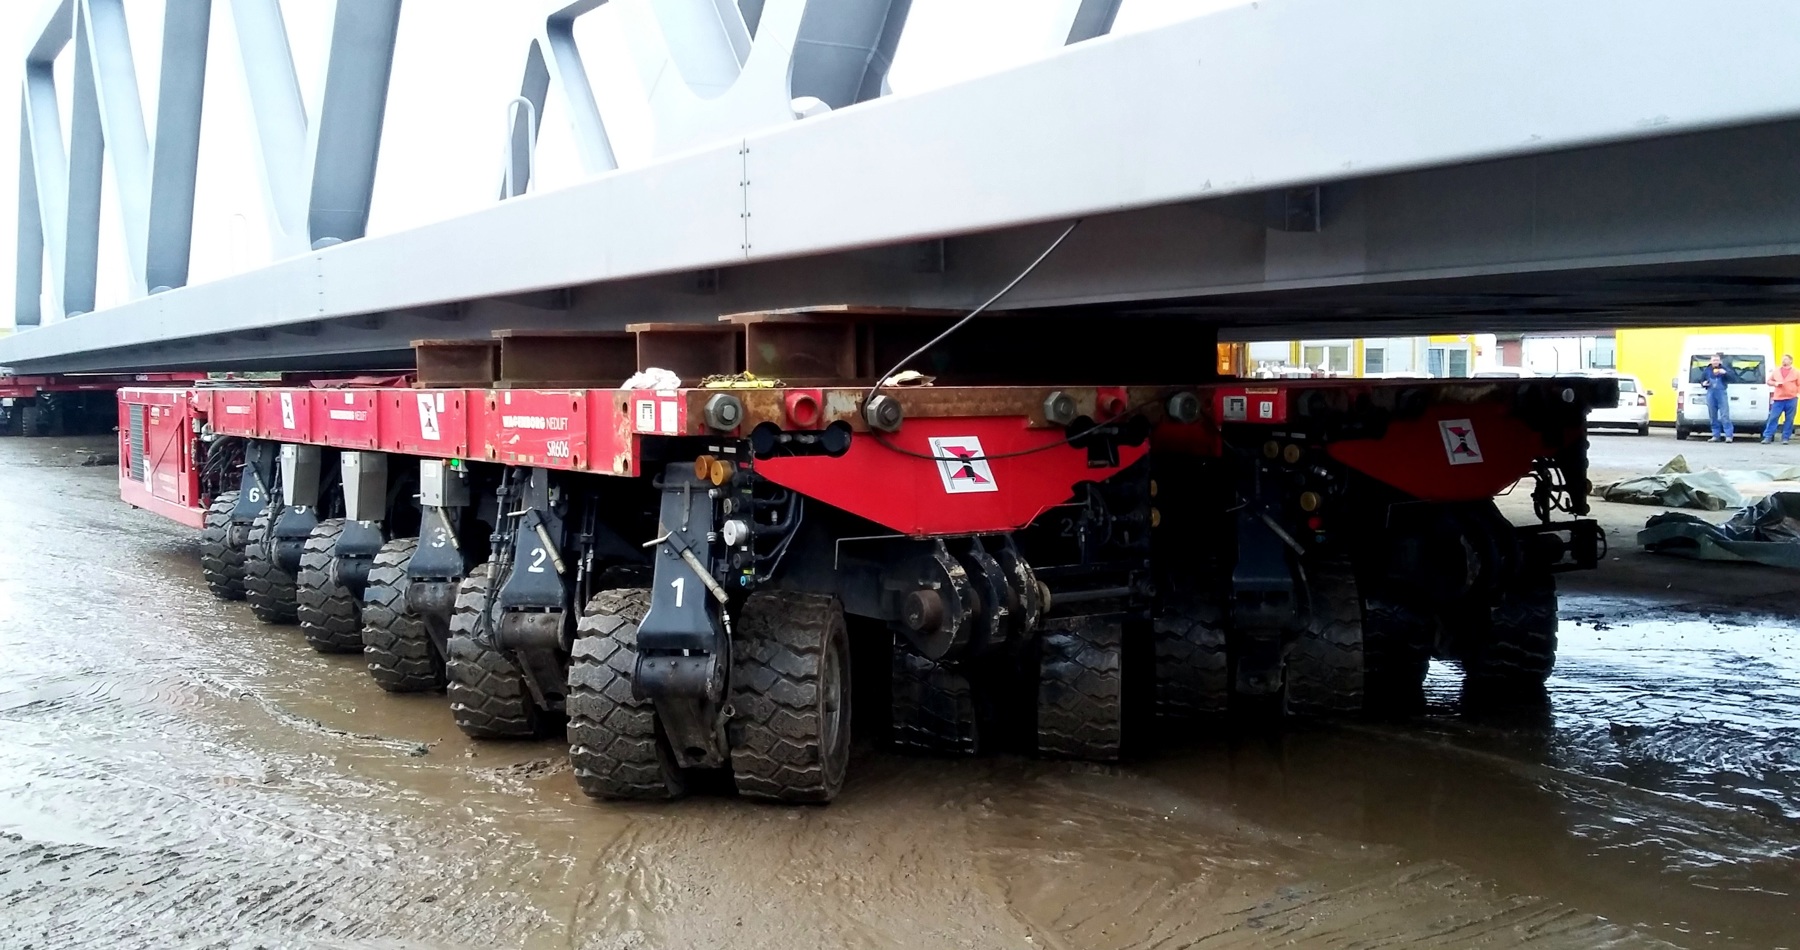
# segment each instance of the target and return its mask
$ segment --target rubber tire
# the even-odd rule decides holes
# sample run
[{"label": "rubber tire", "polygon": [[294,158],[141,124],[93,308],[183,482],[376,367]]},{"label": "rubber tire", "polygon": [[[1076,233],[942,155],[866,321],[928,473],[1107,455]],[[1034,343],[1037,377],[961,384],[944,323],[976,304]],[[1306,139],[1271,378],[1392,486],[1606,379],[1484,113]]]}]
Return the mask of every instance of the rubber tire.
[{"label": "rubber tire", "polygon": [[398,538],[387,541],[376,554],[369,573],[363,601],[361,642],[371,676],[384,691],[400,693],[438,691],[446,688],[445,663],[422,618],[407,605],[407,593],[411,581],[406,569],[419,544],[417,538]]},{"label": "rubber tire", "polygon": [[1326,561],[1307,565],[1307,619],[1296,640],[1289,646],[1285,660],[1284,693],[1287,712],[1307,716],[1333,716],[1352,715],[1363,711],[1365,692],[1363,605],[1354,574],[1345,562]]},{"label": "rubber tire", "polygon": [[1469,684],[1486,690],[1541,689],[1554,667],[1558,632],[1557,597],[1553,575],[1546,572],[1518,576],[1502,592],[1488,611],[1488,623],[1483,640],[1465,657],[1463,665]]},{"label": "rubber tire", "polygon": [[205,513],[200,539],[200,561],[206,582],[213,595],[223,600],[236,601],[245,599],[245,550],[241,547],[234,547],[230,542],[232,524],[231,515],[241,494],[236,490],[222,493],[214,498]]},{"label": "rubber tire", "polygon": [[593,596],[579,618],[569,671],[566,707],[568,715],[567,734],[576,781],[584,793],[594,798],[613,800],[669,800],[686,794],[686,780],[661,729],[653,701],[636,699],[633,684],[638,657],[637,630],[651,606],[651,591],[642,588],[609,590]]},{"label": "rubber tire", "polygon": [[1121,620],[1094,616],[1066,616],[1046,620],[1038,638],[1039,656],[1037,694],[1036,749],[1041,755],[1099,761],[1116,761],[1122,752],[1124,716],[1122,662],[1124,626]]},{"label": "rubber tire", "polygon": [[1636,434],[1641,437],[1647,437],[1650,433],[1650,427],[1648,423],[1645,423],[1636,430]]},{"label": "rubber tire", "polygon": [[1434,613],[1410,606],[1400,599],[1371,595],[1363,601],[1364,677],[1364,709],[1377,715],[1402,716],[1417,714],[1424,708],[1423,686],[1428,673],[1433,633]]},{"label": "rubber tire", "polygon": [[1157,717],[1172,723],[1187,722],[1226,711],[1229,703],[1231,677],[1227,654],[1229,611],[1222,598],[1191,592],[1179,592],[1159,610],[1153,621],[1155,668],[1154,702]]},{"label": "rubber tire", "polygon": [[271,545],[274,506],[265,506],[249,527],[245,549],[245,581],[246,599],[254,615],[265,624],[292,624],[298,622],[296,578],[274,562]]},{"label": "rubber tire", "polygon": [[297,615],[302,632],[310,646],[318,652],[328,654],[363,652],[361,604],[351,591],[336,582],[332,568],[337,544],[346,526],[345,519],[327,519],[318,522],[306,540],[297,577]]},{"label": "rubber tire", "polygon": [[739,610],[733,632],[733,664],[729,694],[732,714],[726,726],[736,790],[746,797],[790,803],[828,803],[839,793],[847,775],[851,734],[851,672],[847,630],[841,606],[834,596],[787,591],[760,591],[750,595]]},{"label": "rubber tire", "polygon": [[983,734],[970,678],[961,670],[918,654],[900,634],[894,634],[891,648],[890,744],[898,750],[921,754],[979,754],[982,749]]},{"label": "rubber tire", "polygon": [[1686,441],[1690,436],[1691,430],[1684,427],[1677,426],[1675,430],[1675,438],[1680,441]]},{"label": "rubber tire", "polygon": [[489,645],[487,626],[481,615],[487,606],[491,565],[486,562],[475,567],[461,582],[450,624],[446,665],[447,691],[453,717],[460,730],[470,737],[488,739],[538,736],[544,719],[530,695],[521,671],[511,660]]}]

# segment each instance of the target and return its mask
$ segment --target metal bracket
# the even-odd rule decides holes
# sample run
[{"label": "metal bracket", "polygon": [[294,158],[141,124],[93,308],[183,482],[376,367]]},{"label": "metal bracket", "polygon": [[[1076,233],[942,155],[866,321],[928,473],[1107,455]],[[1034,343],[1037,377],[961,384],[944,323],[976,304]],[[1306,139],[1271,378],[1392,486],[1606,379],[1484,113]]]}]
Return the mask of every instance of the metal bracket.
[{"label": "metal bracket", "polygon": [[1322,230],[1322,203],[1321,188],[1315,185],[1285,189],[1269,193],[1267,197],[1267,224],[1268,229],[1289,232],[1318,232]]},{"label": "metal bracket", "polygon": [[[718,603],[710,585],[700,575],[710,575],[711,552],[717,536],[710,482],[697,478],[692,463],[670,463],[662,478],[661,524],[664,535],[653,556],[652,606],[639,628],[638,643],[641,654],[721,653],[726,640],[721,613],[710,606]],[[648,696],[656,696],[655,678],[639,676],[638,689]],[[701,563],[698,571],[690,561]]]},{"label": "metal bracket", "polygon": [[363,596],[374,558],[381,548],[385,540],[383,533],[373,522],[351,520],[347,522],[336,546],[331,568],[333,579],[359,599]]},{"label": "metal bracket", "polygon": [[[248,526],[273,499],[275,492],[278,445],[268,440],[247,440],[245,447],[245,459],[241,476],[239,498],[231,513],[234,530]],[[233,538],[234,543],[241,544],[243,539]]]}]

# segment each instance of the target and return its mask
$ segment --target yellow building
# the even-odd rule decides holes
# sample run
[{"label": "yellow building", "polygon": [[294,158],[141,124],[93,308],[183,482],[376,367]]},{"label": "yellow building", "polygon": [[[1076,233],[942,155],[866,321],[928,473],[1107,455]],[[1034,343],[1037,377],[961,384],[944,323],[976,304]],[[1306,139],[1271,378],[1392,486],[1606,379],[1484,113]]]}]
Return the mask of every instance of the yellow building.
[{"label": "yellow building", "polygon": [[1650,399],[1650,417],[1653,422],[1672,424],[1675,420],[1675,393],[1670,384],[1680,370],[1686,354],[1681,353],[1686,336],[1696,334],[1717,334],[1768,335],[1772,338],[1777,359],[1784,354],[1800,355],[1800,324],[1739,325],[1737,326],[1619,329],[1616,333],[1618,373],[1635,376],[1653,393]]}]

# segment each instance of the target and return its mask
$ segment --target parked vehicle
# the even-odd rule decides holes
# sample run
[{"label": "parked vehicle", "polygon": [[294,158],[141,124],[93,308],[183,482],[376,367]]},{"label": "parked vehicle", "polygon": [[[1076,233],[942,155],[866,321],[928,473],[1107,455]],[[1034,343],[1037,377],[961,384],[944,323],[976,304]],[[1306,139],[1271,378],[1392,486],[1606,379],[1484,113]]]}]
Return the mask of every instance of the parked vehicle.
[{"label": "parked vehicle", "polygon": [[1623,428],[1633,430],[1640,436],[1648,436],[1650,427],[1649,416],[1649,398],[1654,392],[1644,388],[1637,377],[1610,373],[1596,373],[1595,375],[1616,379],[1618,383],[1618,396],[1615,404],[1609,406],[1603,401],[1594,405],[1588,412],[1588,428]]},{"label": "parked vehicle", "polygon": [[1704,385],[1705,369],[1714,354],[1723,354],[1725,364],[1731,372],[1728,389],[1732,423],[1742,435],[1759,435],[1767,416],[1768,396],[1766,373],[1775,361],[1773,337],[1765,334],[1695,334],[1686,338],[1680,365],[1672,382],[1677,394],[1676,438],[1685,439],[1695,432],[1710,433],[1710,426]]}]

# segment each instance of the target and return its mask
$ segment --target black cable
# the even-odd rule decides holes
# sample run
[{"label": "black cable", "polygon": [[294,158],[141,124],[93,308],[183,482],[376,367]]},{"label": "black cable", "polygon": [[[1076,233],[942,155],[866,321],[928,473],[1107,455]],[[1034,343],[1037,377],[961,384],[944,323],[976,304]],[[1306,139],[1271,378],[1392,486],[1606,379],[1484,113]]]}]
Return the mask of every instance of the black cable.
[{"label": "black cable", "polygon": [[[864,406],[865,411],[874,401],[885,382],[909,363],[946,339],[1004,297],[1033,272],[1081,225],[1083,219],[1076,219],[1034,260],[1011,281],[986,301],[936,336],[901,359],[889,370],[878,377],[865,397]],[[1066,444],[1079,436],[1072,437],[1064,442],[1004,455],[961,458],[955,457],[942,457],[900,449],[878,435],[877,441],[887,447],[903,454],[939,461],[982,461],[1029,454]]]}]

